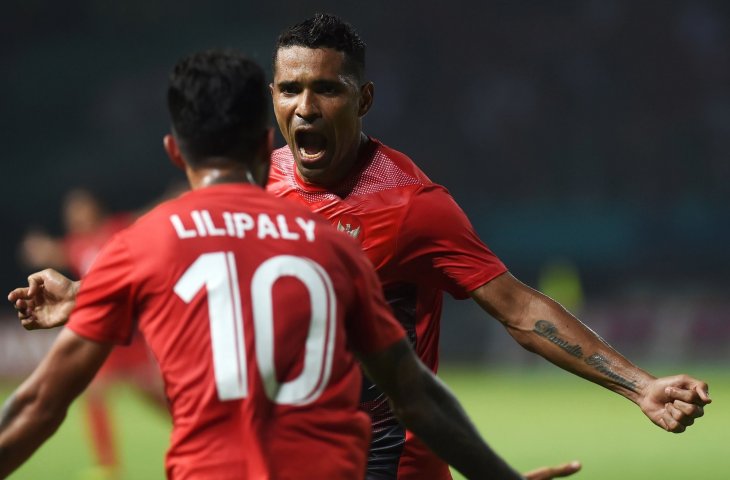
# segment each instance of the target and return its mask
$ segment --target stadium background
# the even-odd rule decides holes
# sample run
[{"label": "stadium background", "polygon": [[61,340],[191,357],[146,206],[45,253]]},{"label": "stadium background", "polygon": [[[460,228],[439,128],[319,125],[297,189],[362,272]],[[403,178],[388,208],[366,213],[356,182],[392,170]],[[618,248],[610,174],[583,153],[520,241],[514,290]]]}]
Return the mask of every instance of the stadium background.
[{"label": "stadium background", "polygon": [[[113,211],[141,208],[184,177],[166,161],[160,141],[167,128],[163,93],[168,71],[179,57],[196,49],[218,46],[238,47],[268,67],[274,38],[282,28],[319,10],[335,12],[354,23],[368,44],[368,71],[376,86],[375,106],[365,119],[365,131],[411,156],[436,181],[447,186],[470,217],[479,233],[520,279],[547,290],[580,312],[581,318],[632,359],[664,375],[681,369],[710,380],[716,402],[696,430],[667,441],[625,403],[559,373],[523,351],[469,302],[449,302],[443,325],[442,357],[464,397],[477,396],[469,412],[484,416],[484,433],[495,440],[521,430],[512,459],[526,467],[581,455],[586,445],[594,462],[633,465],[627,458],[657,449],[671,461],[705,468],[703,478],[727,478],[730,465],[729,409],[716,399],[729,394],[730,294],[730,3],[719,1],[602,0],[539,2],[302,2],[186,1],[128,0],[124,2],[9,0],[0,19],[4,75],[0,75],[2,156],[0,290],[9,291],[28,275],[14,255],[24,232],[36,226],[61,235],[60,200],[72,186],[91,187]],[[27,370],[44,350],[49,335],[20,332],[10,307],[0,311],[0,376],[12,380]],[[517,399],[491,391],[521,380],[514,390],[545,406],[532,415]],[[533,437],[539,451],[545,442],[532,429],[545,433],[566,455],[537,457],[528,452]],[[580,428],[605,435],[605,443],[572,442]],[[516,420],[492,431],[488,412]],[[612,470],[606,478],[654,478],[653,473],[620,474]],[[662,478],[690,478],[673,469]],[[655,461],[637,462],[652,469],[661,461]],[[480,398],[470,389],[487,388]],[[641,439],[635,449],[625,441]],[[584,478],[601,478],[595,470]]]}]

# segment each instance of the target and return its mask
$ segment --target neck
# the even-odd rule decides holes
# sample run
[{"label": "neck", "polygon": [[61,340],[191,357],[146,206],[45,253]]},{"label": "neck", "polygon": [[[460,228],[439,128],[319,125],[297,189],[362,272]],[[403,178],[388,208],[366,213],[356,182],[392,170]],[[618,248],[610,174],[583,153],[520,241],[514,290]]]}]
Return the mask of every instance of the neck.
[{"label": "neck", "polygon": [[186,172],[190,185],[193,190],[218,184],[231,183],[246,183],[261,186],[256,180],[248,167],[241,165],[228,168],[205,168],[191,169],[189,166]]},{"label": "neck", "polygon": [[346,169],[342,171],[340,176],[333,182],[336,184],[353,174],[356,169],[360,167],[360,161],[363,155],[363,151],[367,149],[370,143],[369,137],[361,132],[358,144],[352,153]]}]

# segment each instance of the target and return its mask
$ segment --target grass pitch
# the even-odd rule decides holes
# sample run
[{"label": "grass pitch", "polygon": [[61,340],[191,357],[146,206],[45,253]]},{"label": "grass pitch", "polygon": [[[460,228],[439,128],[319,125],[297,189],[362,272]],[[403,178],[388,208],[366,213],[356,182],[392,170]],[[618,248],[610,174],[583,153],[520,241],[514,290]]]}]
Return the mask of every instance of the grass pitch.
[{"label": "grass pitch", "polygon": [[[443,369],[441,376],[453,389],[485,437],[496,451],[521,471],[575,459],[582,461],[584,470],[572,477],[578,479],[646,479],[677,480],[694,479],[730,479],[730,370],[717,368],[688,369],[689,374],[708,380],[714,403],[707,408],[705,417],[682,435],[669,434],[652,425],[635,406],[619,396],[553,368],[542,366],[532,370],[493,370],[451,367]],[[164,478],[163,458],[170,430],[170,421],[124,386],[114,390],[112,412],[117,425],[123,470],[120,480],[154,480]],[[9,478],[15,480],[33,480],[51,478],[74,480],[97,480],[108,478],[92,468],[92,456],[86,436],[82,406],[77,401],[59,431],[20,469]],[[0,400],[4,400],[11,391],[10,385],[0,386]],[[656,374],[670,374],[678,369],[653,369]]]},{"label": "grass pitch", "polygon": [[[547,365],[528,371],[489,371],[444,369],[441,376],[453,389],[491,446],[510,463],[523,472],[540,466],[557,464],[576,459],[582,461],[583,469],[571,478],[596,480],[635,479],[649,480],[730,479],[730,370],[717,368],[689,369],[685,372],[709,382],[713,403],[706,408],[704,417],[682,434],[670,434],[653,425],[633,403],[602,388]],[[677,373],[680,369],[652,368],[653,374],[666,375]]]}]

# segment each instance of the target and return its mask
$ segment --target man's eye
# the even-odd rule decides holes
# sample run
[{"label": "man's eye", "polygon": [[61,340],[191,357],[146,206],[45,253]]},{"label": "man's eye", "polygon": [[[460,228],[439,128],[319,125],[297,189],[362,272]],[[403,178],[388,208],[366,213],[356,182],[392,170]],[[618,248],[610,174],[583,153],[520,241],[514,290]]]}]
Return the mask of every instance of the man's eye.
[{"label": "man's eye", "polygon": [[325,95],[333,95],[337,93],[338,91],[337,87],[334,85],[322,85],[317,88],[317,93]]},{"label": "man's eye", "polygon": [[281,86],[279,89],[282,94],[291,95],[291,94],[295,94],[299,92],[299,90],[296,86],[292,86],[286,85],[285,86]]}]

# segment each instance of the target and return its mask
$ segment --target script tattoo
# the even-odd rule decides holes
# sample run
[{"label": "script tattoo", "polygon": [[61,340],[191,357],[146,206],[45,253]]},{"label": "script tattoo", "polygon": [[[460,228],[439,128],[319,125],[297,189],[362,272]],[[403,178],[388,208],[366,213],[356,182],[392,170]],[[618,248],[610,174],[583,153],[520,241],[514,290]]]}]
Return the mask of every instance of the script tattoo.
[{"label": "script tattoo", "polygon": [[634,381],[631,381],[625,378],[611,370],[609,361],[604,357],[599,354],[593,354],[585,360],[586,364],[592,367],[620,385],[625,387],[632,391],[636,392],[636,385]]},{"label": "script tattoo", "polygon": [[558,346],[569,354],[577,358],[582,359],[583,357],[583,352],[581,347],[577,344],[572,345],[567,341],[559,336],[557,327],[551,322],[544,320],[538,320],[534,326],[533,331],[539,335],[547,339]]}]

